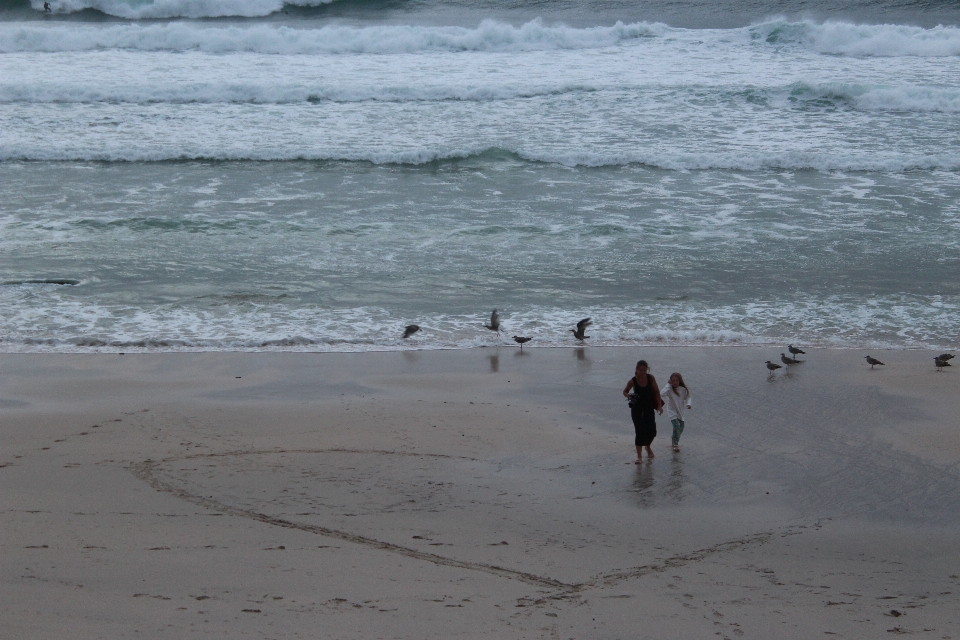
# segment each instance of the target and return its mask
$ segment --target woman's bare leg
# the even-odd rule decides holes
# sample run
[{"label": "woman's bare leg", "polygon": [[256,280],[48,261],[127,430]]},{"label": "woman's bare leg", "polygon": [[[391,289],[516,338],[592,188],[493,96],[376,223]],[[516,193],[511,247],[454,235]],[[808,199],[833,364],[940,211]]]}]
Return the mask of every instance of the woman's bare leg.
[{"label": "woman's bare leg", "polygon": [[650,446],[649,445],[645,447],[648,455],[648,458],[653,458],[654,456],[654,454]]}]

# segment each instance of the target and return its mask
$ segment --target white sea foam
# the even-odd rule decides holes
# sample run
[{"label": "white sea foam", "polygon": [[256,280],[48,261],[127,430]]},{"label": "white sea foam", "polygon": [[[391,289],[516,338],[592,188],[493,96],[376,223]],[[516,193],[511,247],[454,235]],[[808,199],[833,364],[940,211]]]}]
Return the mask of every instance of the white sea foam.
[{"label": "white sea foam", "polygon": [[901,57],[906,56],[929,57],[960,56],[960,28],[952,26],[939,26],[932,28],[888,24],[873,25],[831,21],[822,23],[774,21],[753,26],[750,30],[755,39],[762,39],[772,44],[798,43],[814,51],[825,54],[864,57]]},{"label": "white sea foam", "polygon": [[[122,0],[51,0],[51,8],[54,13],[69,13],[90,9],[97,10],[109,15],[130,19],[229,17],[255,17],[266,16],[281,10],[285,4],[308,7],[328,4],[335,0],[149,0],[145,2],[133,2]],[[31,6],[38,11],[43,11],[43,0],[31,0]]]},{"label": "white sea foam", "polygon": [[268,54],[392,54],[428,51],[523,51],[600,48],[639,38],[658,35],[666,29],[664,25],[645,23],[626,24],[619,22],[612,26],[581,28],[545,24],[538,19],[517,26],[486,19],[475,28],[398,25],[382,25],[362,27],[339,25],[311,29],[269,25],[209,27],[180,22],[164,24],[126,24],[99,26],[66,24],[40,25],[29,23],[0,24],[0,52],[45,52],[123,49],[142,51],[199,51],[211,53],[252,52]]}]

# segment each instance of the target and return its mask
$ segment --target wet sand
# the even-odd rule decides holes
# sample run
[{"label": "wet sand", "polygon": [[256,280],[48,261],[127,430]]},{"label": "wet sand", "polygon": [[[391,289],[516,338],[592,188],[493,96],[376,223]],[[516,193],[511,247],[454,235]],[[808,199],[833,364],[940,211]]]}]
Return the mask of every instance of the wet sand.
[{"label": "wet sand", "polygon": [[[3,637],[505,638],[886,637],[887,632],[960,639],[960,371],[935,372],[931,354],[919,351],[871,352],[888,365],[871,370],[859,351],[809,349],[805,362],[768,377],[762,361],[779,359],[778,350],[750,348],[527,349],[341,354],[0,355],[0,456]],[[669,450],[670,421],[659,417],[654,460],[635,466],[629,410],[619,393],[640,356],[648,360],[661,384],[674,369],[683,372],[695,399],[678,455]]]}]

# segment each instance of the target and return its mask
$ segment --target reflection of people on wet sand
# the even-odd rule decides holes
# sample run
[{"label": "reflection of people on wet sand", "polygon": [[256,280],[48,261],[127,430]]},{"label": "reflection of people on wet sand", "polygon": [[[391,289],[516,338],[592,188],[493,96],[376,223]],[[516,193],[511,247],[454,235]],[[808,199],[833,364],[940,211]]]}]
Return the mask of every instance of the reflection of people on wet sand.
[{"label": "reflection of people on wet sand", "polygon": [[680,373],[674,372],[670,377],[668,383],[661,390],[661,395],[663,399],[673,428],[672,439],[673,451],[679,452],[679,439],[684,429],[683,410],[692,408],[689,390],[686,386]]},{"label": "reflection of people on wet sand", "polygon": [[663,402],[655,378],[648,373],[649,367],[646,361],[640,360],[636,366],[635,375],[627,384],[623,392],[624,397],[628,399],[631,410],[631,415],[635,429],[635,442],[637,453],[637,465],[642,461],[642,449],[646,449],[648,458],[654,457],[650,445],[657,434],[654,411],[663,413]]}]

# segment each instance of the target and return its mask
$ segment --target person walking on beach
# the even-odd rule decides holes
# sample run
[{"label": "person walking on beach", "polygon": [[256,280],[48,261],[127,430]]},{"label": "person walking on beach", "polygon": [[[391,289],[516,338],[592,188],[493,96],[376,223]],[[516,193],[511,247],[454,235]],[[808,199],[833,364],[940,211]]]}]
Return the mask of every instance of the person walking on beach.
[{"label": "person walking on beach", "polygon": [[692,409],[690,393],[680,373],[673,372],[670,377],[668,383],[661,390],[661,396],[664,400],[673,429],[672,436],[673,452],[679,452],[679,440],[684,428],[683,409]]},{"label": "person walking on beach", "polygon": [[623,392],[624,397],[628,400],[631,410],[631,415],[635,430],[635,443],[637,454],[636,464],[640,464],[642,460],[642,452],[645,447],[649,459],[655,457],[650,446],[657,434],[654,411],[663,413],[663,401],[655,379],[649,372],[649,365],[645,360],[641,360],[636,363],[635,375],[627,384]]}]

